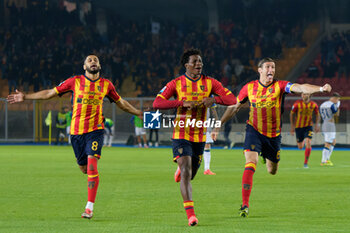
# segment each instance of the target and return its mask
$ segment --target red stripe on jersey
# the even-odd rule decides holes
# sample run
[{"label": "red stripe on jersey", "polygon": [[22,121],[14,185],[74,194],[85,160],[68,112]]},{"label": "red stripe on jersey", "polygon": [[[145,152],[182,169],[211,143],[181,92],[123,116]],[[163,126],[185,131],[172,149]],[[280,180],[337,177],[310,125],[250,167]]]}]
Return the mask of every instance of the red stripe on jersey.
[{"label": "red stripe on jersey", "polygon": [[[182,78],[181,81],[181,91],[184,93],[188,92],[187,91],[187,87],[186,78]],[[180,101],[184,99],[179,99]],[[186,97],[185,100],[187,99]]]},{"label": "red stripe on jersey", "polygon": [[[198,93],[198,81],[196,82],[191,82],[192,88],[192,92],[194,93]],[[198,96],[192,96],[192,101],[197,101],[198,100]]]},{"label": "red stripe on jersey", "polygon": [[80,85],[79,89],[80,91],[84,91],[85,85],[85,81],[86,81],[84,76],[80,75],[82,76],[79,76]]},{"label": "red stripe on jersey", "polygon": [[[271,108],[272,119],[276,119],[276,107],[274,106],[275,107]],[[273,130],[274,129],[279,129],[280,127],[280,125],[277,126],[276,123],[277,125],[277,121],[273,121],[271,126]],[[272,131],[272,137],[276,137],[276,131]]]},{"label": "red stripe on jersey", "polygon": [[[189,141],[195,141],[194,139],[195,125],[194,127],[190,127],[189,132]],[[197,109],[194,109],[192,110],[191,119],[196,119],[197,121]]]},{"label": "red stripe on jersey", "polygon": [[209,82],[210,81],[212,81],[208,79],[204,79],[204,76],[201,80],[201,85],[204,86],[204,90],[205,92],[208,91],[207,83],[206,80]]},{"label": "red stripe on jersey", "polygon": [[[256,127],[257,127],[258,123],[258,110],[257,108],[253,108],[253,126]],[[254,90],[257,90],[258,88],[258,82],[254,82],[256,83],[253,83],[252,92],[254,96]],[[247,91],[249,91],[248,94],[249,96],[250,94],[250,90]],[[255,99],[254,102],[256,102]]]},{"label": "red stripe on jersey", "polygon": [[[84,131],[82,132],[88,132],[89,130],[89,122],[90,124],[89,120],[91,116],[93,106],[92,104],[88,104],[86,110],[85,118],[84,123]],[[91,82],[90,85],[90,90],[88,91],[94,92],[95,90],[95,84],[96,84],[95,82]],[[95,96],[91,95],[90,94],[89,99],[94,99],[94,97]]]},{"label": "red stripe on jersey", "polygon": [[[262,119],[261,118],[262,122],[262,132],[265,136],[266,135],[268,131],[267,126],[268,118],[267,114],[267,110],[266,108],[262,108],[261,111],[262,115],[261,113]],[[263,88],[262,93],[262,95],[266,95],[267,88]],[[260,100],[263,102],[267,102],[267,100],[268,99],[264,98]]]},{"label": "red stripe on jersey", "polygon": [[[78,134],[79,130],[79,121],[81,114],[82,104],[77,104],[77,109],[75,117],[75,123],[74,130],[74,134]],[[83,99],[83,95],[80,95],[77,97]]]},{"label": "red stripe on jersey", "polygon": [[[181,111],[178,111],[179,114],[180,112],[180,120],[178,121],[184,121],[186,124],[185,120],[186,122],[186,118],[187,108],[183,108],[182,106]],[[182,139],[185,137],[185,130],[184,128],[180,128],[179,131],[179,138]],[[175,129],[174,132],[175,134]]]},{"label": "red stripe on jersey", "polygon": [[[101,101],[102,105],[98,105],[96,109],[96,113],[94,117],[94,124],[93,129],[96,130],[98,129],[99,121],[99,120],[102,116],[101,117],[102,111],[99,110],[102,108],[103,102],[103,98],[101,97],[97,98]],[[101,79],[100,84],[99,84],[102,90],[102,92],[105,92],[105,81],[107,80]],[[104,129],[104,124],[103,127]],[[95,88],[96,90],[96,87]]]},{"label": "red stripe on jersey", "polygon": [[[94,118],[94,125],[93,130],[97,130],[98,128],[99,118],[100,116],[98,115],[100,114],[96,114]],[[97,113],[101,111],[100,110],[101,106],[99,104],[96,109],[96,111]]]}]

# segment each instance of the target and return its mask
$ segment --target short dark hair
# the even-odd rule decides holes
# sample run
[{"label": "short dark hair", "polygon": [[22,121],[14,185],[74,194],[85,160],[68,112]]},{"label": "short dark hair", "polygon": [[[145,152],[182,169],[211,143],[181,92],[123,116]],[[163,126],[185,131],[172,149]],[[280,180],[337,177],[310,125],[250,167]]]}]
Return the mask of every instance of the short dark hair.
[{"label": "short dark hair", "polygon": [[267,62],[275,62],[274,59],[273,59],[269,57],[264,57],[266,58],[261,59],[258,64],[258,68],[262,68],[263,64]]},{"label": "short dark hair", "polygon": [[197,55],[201,56],[201,52],[200,50],[195,48],[190,48],[192,49],[185,50],[181,57],[181,62],[182,66],[185,66],[186,62],[187,64],[189,60],[189,57],[193,55]]},{"label": "short dark hair", "polygon": [[341,96],[338,92],[334,92],[332,95],[332,97],[335,97],[340,98]]}]

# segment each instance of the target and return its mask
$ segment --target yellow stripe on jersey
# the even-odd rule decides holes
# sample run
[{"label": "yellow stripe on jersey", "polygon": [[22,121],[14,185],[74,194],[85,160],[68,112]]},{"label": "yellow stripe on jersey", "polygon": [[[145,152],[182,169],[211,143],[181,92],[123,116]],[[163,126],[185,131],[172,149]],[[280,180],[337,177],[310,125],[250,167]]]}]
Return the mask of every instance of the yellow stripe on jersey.
[{"label": "yellow stripe on jersey", "polygon": [[[70,134],[72,135],[76,134],[74,132],[77,124],[79,124],[79,122],[77,123],[76,120],[78,109],[79,104],[73,104],[72,116],[71,125]],[[77,99],[79,98],[79,90],[78,92],[80,85],[80,80],[78,77],[76,80],[75,78],[74,94],[74,98],[73,103],[77,103]]]},{"label": "yellow stripe on jersey", "polygon": [[[80,119],[86,119],[87,107],[90,105],[86,104],[83,104],[81,108],[81,115]],[[85,82],[84,93],[88,93],[90,90],[90,82],[91,84],[90,80],[86,79],[85,78]],[[84,121],[79,121],[79,128],[78,135],[83,134],[84,130]]]},{"label": "yellow stripe on jersey", "polygon": [[[257,119],[261,119],[259,120],[258,121],[258,125],[257,123],[258,131],[261,132],[262,132],[263,122],[262,108],[257,108]],[[258,89],[257,96],[261,96],[262,94],[262,92],[264,88],[261,84],[258,84]],[[261,103],[261,98],[256,98],[256,103],[257,105]]]},{"label": "yellow stripe on jersey", "polygon": [[[281,115],[280,105],[281,103],[279,99],[277,99],[274,101],[270,98],[269,102],[270,101],[274,102],[275,104],[275,116],[276,128],[279,129],[280,129],[281,121],[280,115]],[[281,88],[279,83],[278,82],[274,82],[274,88],[273,86],[275,93],[274,97],[276,98],[280,98],[280,92]],[[272,124],[271,127],[267,129],[269,137],[272,137]],[[270,114],[271,118],[269,119],[272,119],[272,114],[271,116]]]},{"label": "yellow stripe on jersey", "polygon": [[[93,105],[91,106],[90,104],[91,108],[91,113],[90,118],[88,122],[89,122],[89,128],[93,127],[94,125],[94,120],[95,120],[94,118],[96,114],[97,106],[98,105]],[[99,80],[95,82],[91,82],[91,84],[89,85],[94,86],[95,89],[97,89],[97,87],[100,83],[101,80]],[[90,92],[90,87],[89,90]]]}]

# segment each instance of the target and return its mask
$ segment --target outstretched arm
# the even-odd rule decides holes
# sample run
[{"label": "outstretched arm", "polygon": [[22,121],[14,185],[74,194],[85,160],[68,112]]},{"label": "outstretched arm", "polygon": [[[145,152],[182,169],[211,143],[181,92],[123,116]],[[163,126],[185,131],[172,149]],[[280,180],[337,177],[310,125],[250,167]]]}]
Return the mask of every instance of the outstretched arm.
[{"label": "outstretched arm", "polygon": [[121,98],[120,99],[117,103],[116,101],[116,104],[117,106],[124,111],[134,115],[139,116],[142,120],[143,116],[143,112],[142,111],[135,108],[127,101]]},{"label": "outstretched arm", "polygon": [[294,93],[300,94],[303,93],[307,94],[311,94],[319,92],[330,92],[332,88],[331,87],[329,84],[325,84],[324,86],[320,86],[308,84],[298,84],[296,83],[292,86],[291,91]]},{"label": "outstretched arm", "polygon": [[237,114],[237,113],[241,108],[244,105],[240,102],[238,102],[238,103],[234,105],[228,106],[224,114],[221,118],[221,122],[222,124],[226,122],[230,119]]},{"label": "outstretched arm", "polygon": [[[243,105],[241,102],[238,102],[238,103],[234,105],[228,106],[224,114],[221,118],[221,125],[228,121],[230,119],[240,110]],[[220,128],[214,128],[211,134],[212,139],[215,141],[216,141],[218,134],[220,130]]]},{"label": "outstretched arm", "polygon": [[22,102],[25,100],[44,100],[49,99],[55,96],[57,96],[57,91],[56,93],[55,89],[46,89],[48,90],[44,90],[37,92],[29,94],[24,94],[24,93],[17,90],[15,94],[12,94],[8,95],[7,100],[10,104],[21,102]]}]

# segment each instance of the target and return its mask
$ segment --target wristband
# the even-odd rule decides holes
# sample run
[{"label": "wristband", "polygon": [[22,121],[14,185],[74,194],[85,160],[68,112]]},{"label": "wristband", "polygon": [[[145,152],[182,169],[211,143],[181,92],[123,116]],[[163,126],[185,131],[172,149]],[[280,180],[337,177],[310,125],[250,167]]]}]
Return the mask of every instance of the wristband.
[{"label": "wristband", "polygon": [[321,88],[320,86],[320,92],[323,92],[324,91],[322,86]]}]

